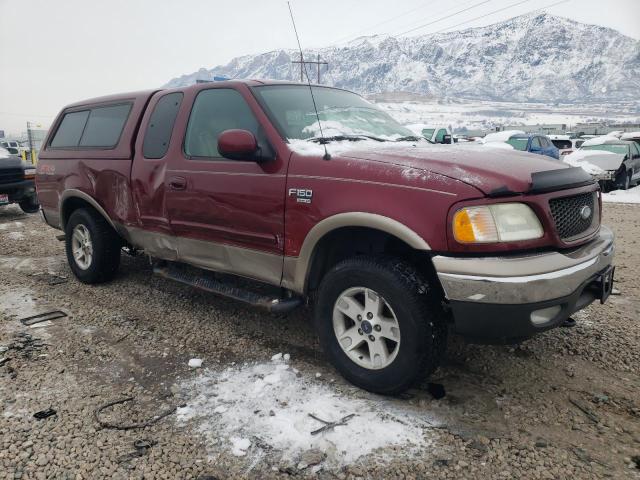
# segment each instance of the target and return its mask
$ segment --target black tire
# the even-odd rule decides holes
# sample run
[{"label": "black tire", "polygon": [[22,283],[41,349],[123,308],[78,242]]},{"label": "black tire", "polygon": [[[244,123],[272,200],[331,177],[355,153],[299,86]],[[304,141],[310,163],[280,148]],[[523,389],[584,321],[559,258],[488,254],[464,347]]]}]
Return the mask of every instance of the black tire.
[{"label": "black tire", "polygon": [[[435,370],[439,365],[446,348],[447,328],[439,294],[427,282],[413,266],[397,258],[361,256],[342,261],[328,272],[323,279],[318,290],[315,308],[315,324],[322,347],[336,369],[348,380],[355,385],[371,392],[389,395],[399,394]],[[372,369],[361,366],[349,358],[338,341],[333,327],[333,312],[336,302],[343,292],[354,287],[363,287],[373,290],[383,297],[395,314],[400,330],[400,340],[395,358],[384,368]]]},{"label": "black tire", "polygon": [[41,207],[38,202],[37,197],[33,196],[25,200],[19,201],[19,205],[23,212],[29,214],[37,213]]},{"label": "black tire", "polygon": [[631,179],[631,175],[632,177],[631,171],[626,171],[626,170],[618,173],[616,177],[615,182],[613,182],[612,189],[628,190],[630,187]]},{"label": "black tire", "polygon": [[[122,245],[122,240],[105,219],[93,209],[81,208],[74,211],[68,220],[65,230],[65,238],[66,254],[70,268],[78,280],[87,284],[101,283],[112,279],[117,272],[120,262],[120,253]],[[74,257],[72,249],[72,238],[75,230],[80,224],[88,230],[92,246],[92,259],[87,268],[81,268]]]}]

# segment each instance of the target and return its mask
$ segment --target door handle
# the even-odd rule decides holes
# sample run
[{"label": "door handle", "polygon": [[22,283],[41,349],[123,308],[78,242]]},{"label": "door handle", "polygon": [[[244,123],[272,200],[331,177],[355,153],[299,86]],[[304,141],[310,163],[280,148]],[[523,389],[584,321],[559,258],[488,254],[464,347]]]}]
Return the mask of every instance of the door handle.
[{"label": "door handle", "polygon": [[187,182],[186,178],[182,177],[172,177],[169,181],[169,187],[173,190],[185,190],[187,186]]}]

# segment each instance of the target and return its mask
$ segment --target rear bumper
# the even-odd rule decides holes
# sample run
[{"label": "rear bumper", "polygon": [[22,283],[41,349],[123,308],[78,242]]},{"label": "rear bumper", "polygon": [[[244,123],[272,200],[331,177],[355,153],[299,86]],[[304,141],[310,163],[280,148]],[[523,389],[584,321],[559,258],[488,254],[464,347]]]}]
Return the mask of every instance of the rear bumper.
[{"label": "rear bumper", "polygon": [[432,259],[446,297],[451,307],[457,332],[484,343],[501,343],[521,340],[537,333],[562,324],[572,313],[585,307],[598,298],[602,298],[602,274],[609,271],[614,257],[614,235],[607,227],[601,227],[599,237],[584,245],[566,252],[554,252],[504,257],[458,258],[439,256]]}]

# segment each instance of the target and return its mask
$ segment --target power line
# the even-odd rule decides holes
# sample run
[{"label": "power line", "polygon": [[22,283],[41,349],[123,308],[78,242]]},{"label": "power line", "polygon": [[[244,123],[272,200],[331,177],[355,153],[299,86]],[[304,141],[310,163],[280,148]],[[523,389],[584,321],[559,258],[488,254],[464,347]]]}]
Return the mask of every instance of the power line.
[{"label": "power line", "polygon": [[[459,26],[467,24],[505,10],[519,5],[527,2],[532,0],[523,0],[521,1],[502,8],[474,18],[436,31],[430,34],[435,34],[443,32]],[[569,2],[571,0],[562,0],[552,4],[542,7],[537,8],[524,13],[520,15],[520,16],[529,14],[538,11],[553,7],[563,3]]]},{"label": "power line", "polygon": [[423,28],[430,25],[434,24],[452,17],[482,5],[488,3],[493,0],[485,0],[475,4],[471,6],[440,18],[419,26],[415,27],[403,32],[396,35],[397,36],[401,36]]},{"label": "power line", "polygon": [[340,38],[329,45],[332,46],[342,42],[343,41],[357,38],[363,33],[379,26],[384,25],[404,16],[422,9],[428,5],[433,3],[433,0],[422,4],[418,7],[404,12],[397,15],[391,18],[375,24],[364,28],[356,32],[346,36]]}]

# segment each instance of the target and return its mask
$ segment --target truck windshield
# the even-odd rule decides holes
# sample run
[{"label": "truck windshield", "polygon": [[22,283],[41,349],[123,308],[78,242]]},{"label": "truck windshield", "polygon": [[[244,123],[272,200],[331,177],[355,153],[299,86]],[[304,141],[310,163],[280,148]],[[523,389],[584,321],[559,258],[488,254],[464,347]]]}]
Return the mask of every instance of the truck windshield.
[{"label": "truck windshield", "polygon": [[[373,138],[384,141],[392,141],[407,138],[416,139],[415,135],[377,107],[356,94],[342,90],[324,87],[312,87],[324,137],[328,139],[342,139]],[[266,85],[252,88],[258,99],[283,136],[288,139],[314,140],[319,138],[320,130],[309,88],[305,85]]]},{"label": "truck windshield", "polygon": [[527,150],[528,138],[518,137],[512,137],[506,142],[509,144],[516,150],[525,151]]},{"label": "truck windshield", "polygon": [[596,150],[607,151],[612,152],[618,154],[627,155],[628,151],[627,145],[615,144],[603,144],[599,145],[595,145],[583,146],[581,150]]}]

